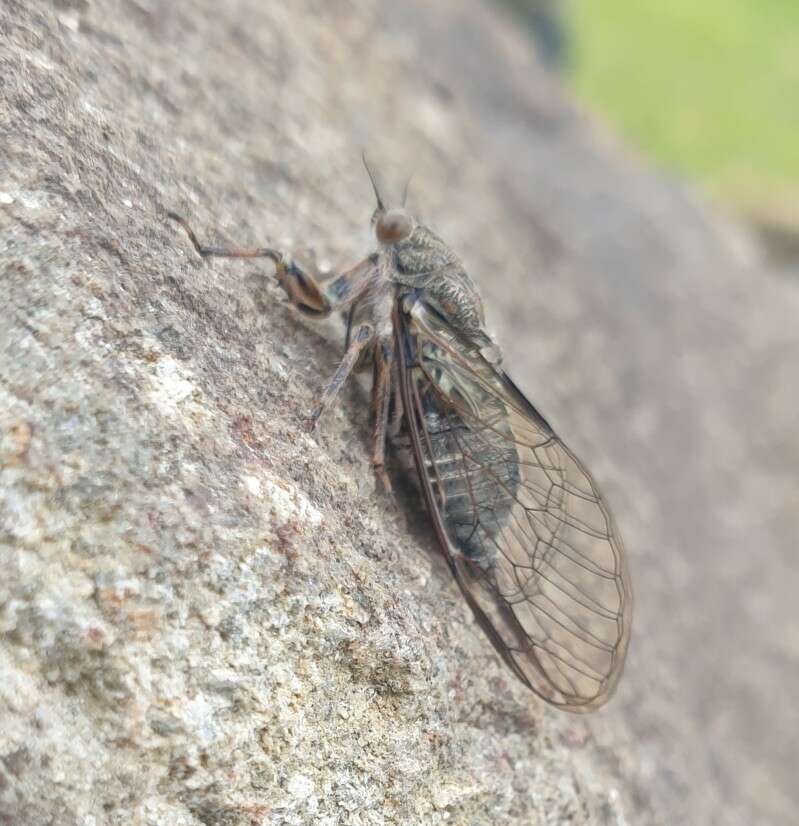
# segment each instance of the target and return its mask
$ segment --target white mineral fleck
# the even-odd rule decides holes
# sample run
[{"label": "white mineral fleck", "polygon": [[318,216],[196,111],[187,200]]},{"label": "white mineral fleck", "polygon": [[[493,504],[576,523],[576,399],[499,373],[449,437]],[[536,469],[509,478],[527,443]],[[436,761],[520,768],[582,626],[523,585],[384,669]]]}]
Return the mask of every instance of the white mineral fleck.
[{"label": "white mineral fleck", "polygon": [[286,482],[267,479],[264,485],[264,495],[270,499],[274,513],[279,522],[285,524],[294,517],[318,527],[322,520],[322,514],[308,499],[300,490]]},{"label": "white mineral fleck", "polygon": [[193,382],[187,377],[187,371],[170,356],[163,356],[156,365],[154,375],[150,376],[153,389],[150,394],[151,399],[161,412],[170,416],[175,414],[179,404],[194,394],[197,389]]},{"label": "white mineral fleck", "polygon": [[254,496],[260,497],[262,494],[262,486],[261,482],[257,477],[250,475],[246,475],[242,477],[242,484],[248,492]]},{"label": "white mineral fleck", "polygon": [[287,790],[291,796],[299,800],[307,800],[310,796],[314,794],[315,788],[314,782],[308,776],[301,774],[296,774],[288,781]]}]

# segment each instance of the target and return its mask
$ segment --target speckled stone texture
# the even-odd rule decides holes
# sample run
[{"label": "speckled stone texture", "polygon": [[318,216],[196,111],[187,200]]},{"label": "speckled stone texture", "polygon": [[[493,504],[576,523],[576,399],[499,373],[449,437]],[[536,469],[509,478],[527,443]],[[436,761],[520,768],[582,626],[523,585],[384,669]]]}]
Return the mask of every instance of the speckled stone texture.
[{"label": "speckled stone texture", "polygon": [[[527,42],[489,7],[470,0],[311,1],[2,0],[0,14],[0,824],[226,826],[297,824],[786,824],[795,820],[799,669],[797,593],[799,291],[796,283],[766,270],[747,239],[682,188],[648,170],[540,69]],[[440,562],[424,515],[408,490],[396,500],[377,494],[368,463],[368,414],[364,389],[352,386],[312,439],[302,423],[341,352],[338,322],[312,327],[283,306],[268,263],[200,261],[164,211],[179,209],[209,241],[277,244],[334,269],[354,262],[367,248],[372,196],[359,156],[364,147],[395,188],[412,171],[410,203],[463,257],[481,288],[510,372],[604,483],[630,551],[637,603],[629,669],[611,706],[586,719],[559,714],[527,695],[495,659]]]}]

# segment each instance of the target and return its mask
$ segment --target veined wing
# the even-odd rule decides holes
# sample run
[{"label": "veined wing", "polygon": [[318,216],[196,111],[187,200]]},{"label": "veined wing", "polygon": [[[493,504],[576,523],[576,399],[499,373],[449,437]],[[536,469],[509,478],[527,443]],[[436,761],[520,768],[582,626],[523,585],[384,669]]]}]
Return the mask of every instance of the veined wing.
[{"label": "veined wing", "polygon": [[608,700],[621,676],[630,634],[632,595],[623,546],[612,518],[591,476],[509,378],[476,350],[463,342],[439,315],[417,300],[408,313],[398,306],[395,315],[402,398],[415,460],[427,506],[449,565],[476,618],[506,664],[527,687],[552,704],[575,713],[594,709]]}]

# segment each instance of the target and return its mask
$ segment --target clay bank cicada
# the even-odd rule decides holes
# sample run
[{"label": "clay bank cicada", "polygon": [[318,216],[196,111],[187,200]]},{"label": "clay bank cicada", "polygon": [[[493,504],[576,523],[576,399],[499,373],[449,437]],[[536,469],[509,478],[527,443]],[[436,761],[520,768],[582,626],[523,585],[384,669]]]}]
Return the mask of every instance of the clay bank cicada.
[{"label": "clay bank cicada", "polygon": [[608,700],[621,675],[630,633],[631,590],[623,546],[611,515],[589,473],[502,369],[497,348],[485,327],[481,299],[459,259],[434,232],[417,222],[404,208],[386,208],[367,165],[378,204],[372,220],[378,248],[362,262],[323,285],[283,253],[271,248],[224,248],[201,245],[183,217],[170,213],[184,228],[200,256],[267,257],[276,265],[276,277],[296,309],[319,319],[339,310],[348,315],[345,355],[310,418],[313,425],[331,404],[353,368],[366,362],[373,366],[372,408],[374,419],[372,461],[378,478],[388,485],[383,463],[387,441],[410,450],[424,500],[447,563],[474,616],[507,666],[528,688],[553,705],[574,712],[592,710]]}]

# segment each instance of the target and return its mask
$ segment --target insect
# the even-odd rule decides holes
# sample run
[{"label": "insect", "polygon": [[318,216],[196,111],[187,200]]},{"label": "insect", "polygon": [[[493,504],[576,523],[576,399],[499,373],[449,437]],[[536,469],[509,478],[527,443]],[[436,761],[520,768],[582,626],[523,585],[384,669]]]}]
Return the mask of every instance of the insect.
[{"label": "insect", "polygon": [[378,248],[360,263],[322,285],[284,253],[271,248],[227,248],[202,245],[183,217],[169,213],[186,231],[196,251],[203,257],[268,258],[275,264],[276,277],[293,305],[307,316],[322,318],[338,310],[347,314],[345,353],[310,418],[311,427],[333,403],[349,374],[369,362],[374,373],[371,402],[374,423],[371,450],[376,477],[388,488],[385,460],[387,440],[410,453],[429,516],[449,567],[475,618],[504,662],[523,684],[552,705],[577,713],[602,706],[613,693],[623,668],[630,633],[632,596],[624,549],[612,517],[589,473],[502,369],[499,351],[486,329],[481,299],[459,259],[435,233],[414,219],[404,207],[386,208],[373,174],[363,158],[378,203],[371,219]]}]

